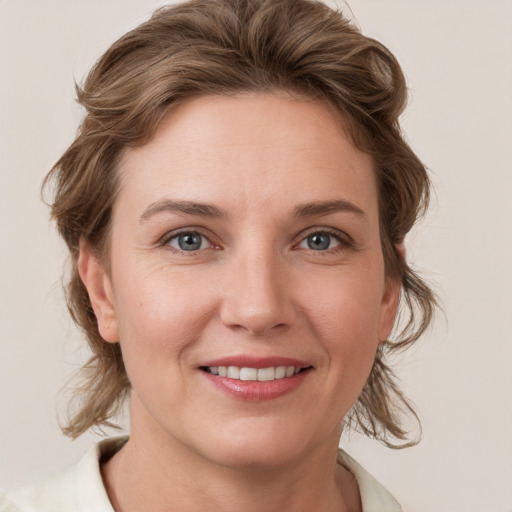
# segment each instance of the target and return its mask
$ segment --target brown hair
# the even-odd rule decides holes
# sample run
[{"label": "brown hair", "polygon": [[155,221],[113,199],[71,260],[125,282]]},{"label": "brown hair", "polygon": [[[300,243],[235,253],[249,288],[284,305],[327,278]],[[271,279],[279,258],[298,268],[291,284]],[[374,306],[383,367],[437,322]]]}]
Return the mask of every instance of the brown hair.
[{"label": "brown hair", "polygon": [[195,96],[207,94],[225,95],[245,91],[298,93],[305,98],[327,102],[338,111],[355,145],[373,157],[378,184],[381,240],[387,276],[399,278],[402,283],[400,314],[402,328],[395,341],[381,345],[370,376],[362,393],[345,420],[347,424],[393,447],[393,438],[407,445],[408,434],[401,424],[402,412],[415,413],[399,389],[385,358],[388,354],[408,347],[424,332],[431,320],[435,306],[435,298],[429,287],[414,273],[397,247],[428,205],[430,184],[426,169],[402,137],[398,119],[405,106],[407,94],[405,79],[396,59],[382,44],[365,36],[340,13],[315,0],[194,0],[157,10],[151,19],[125,35],[112,45],[92,69],[82,87],[77,87],[78,100],[87,113],[75,140],[48,174],[44,184],[55,183],[55,197],[50,211],[71,253],[71,275],[66,290],[69,309],[74,320],[86,334],[93,355],[83,368],[83,384],[75,390],[80,405],[62,431],[74,439],[91,427],[108,425],[130,389],[119,344],[107,343],[101,338],[87,292],[78,274],[79,239],[83,237],[102,256],[108,242],[112,207],[118,188],[116,168],[124,149],[143,144],[151,138],[163,117],[174,106]]}]

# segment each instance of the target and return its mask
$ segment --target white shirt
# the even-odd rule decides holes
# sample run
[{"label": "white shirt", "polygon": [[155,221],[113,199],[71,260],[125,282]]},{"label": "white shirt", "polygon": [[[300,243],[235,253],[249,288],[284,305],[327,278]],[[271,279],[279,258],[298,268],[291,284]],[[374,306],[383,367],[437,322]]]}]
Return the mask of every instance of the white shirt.
[{"label": "white shirt", "polygon": [[[90,450],[86,454],[76,466],[67,471],[36,485],[26,486],[10,491],[0,491],[0,512],[114,512],[103,484],[100,468],[100,460],[103,454],[115,452],[129,439],[125,436],[106,439],[98,443]],[[352,472],[358,483],[361,496],[363,512],[402,512],[401,508],[397,501],[368,473],[353,459],[346,452],[339,450],[338,462]]]}]

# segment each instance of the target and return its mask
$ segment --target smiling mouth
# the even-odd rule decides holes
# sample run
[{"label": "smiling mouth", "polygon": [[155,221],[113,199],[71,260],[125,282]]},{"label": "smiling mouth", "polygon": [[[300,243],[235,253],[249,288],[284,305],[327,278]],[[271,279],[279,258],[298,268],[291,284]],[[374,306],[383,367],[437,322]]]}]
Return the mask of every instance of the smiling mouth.
[{"label": "smiling mouth", "polygon": [[312,367],[279,366],[275,367],[258,368],[231,366],[205,366],[200,369],[213,375],[217,375],[220,377],[225,377],[229,379],[245,381],[254,381],[265,382],[284,379],[292,377],[297,374],[306,371]]}]

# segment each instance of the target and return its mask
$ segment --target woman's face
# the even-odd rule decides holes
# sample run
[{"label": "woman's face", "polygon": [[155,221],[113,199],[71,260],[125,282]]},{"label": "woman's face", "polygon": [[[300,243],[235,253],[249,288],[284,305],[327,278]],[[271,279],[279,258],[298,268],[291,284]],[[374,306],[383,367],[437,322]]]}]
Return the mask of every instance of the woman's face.
[{"label": "woman's face", "polygon": [[378,344],[386,339],[394,319],[400,285],[385,278],[380,240],[376,185],[371,159],[350,143],[327,105],[265,94],[242,94],[232,97],[205,96],[185,103],[167,117],[150,143],[127,151],[120,165],[121,187],[113,211],[109,276],[83,246],[80,267],[91,296],[103,337],[112,343],[119,340],[132,389],[132,435],[146,436],[200,457],[228,466],[276,466],[337,446],[343,418],[360,393],[371,370]]}]

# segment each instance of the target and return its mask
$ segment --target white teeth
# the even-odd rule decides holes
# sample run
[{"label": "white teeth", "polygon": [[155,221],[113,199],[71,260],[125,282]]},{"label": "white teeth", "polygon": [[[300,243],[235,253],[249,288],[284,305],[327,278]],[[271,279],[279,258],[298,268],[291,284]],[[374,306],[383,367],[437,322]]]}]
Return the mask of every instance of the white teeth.
[{"label": "white teeth", "polygon": [[275,368],[271,367],[269,368],[264,368],[258,369],[258,381],[271,381],[275,379]]},{"label": "white teeth", "polygon": [[297,368],[293,366],[285,366],[261,368],[260,369],[245,367],[227,366],[212,366],[206,368],[211,374],[238,380],[249,381],[271,381],[291,377],[300,372],[301,368]]},{"label": "white teeth", "polygon": [[240,380],[249,381],[256,381],[258,380],[257,376],[258,372],[258,370],[254,368],[248,368],[244,367],[240,369]]},{"label": "white teeth", "polygon": [[285,377],[286,375],[286,367],[284,366],[280,366],[275,369],[275,379],[280,379]]},{"label": "white teeth", "polygon": [[240,368],[239,368],[235,366],[229,366],[227,369],[227,377],[229,378],[236,379],[240,379]]}]

